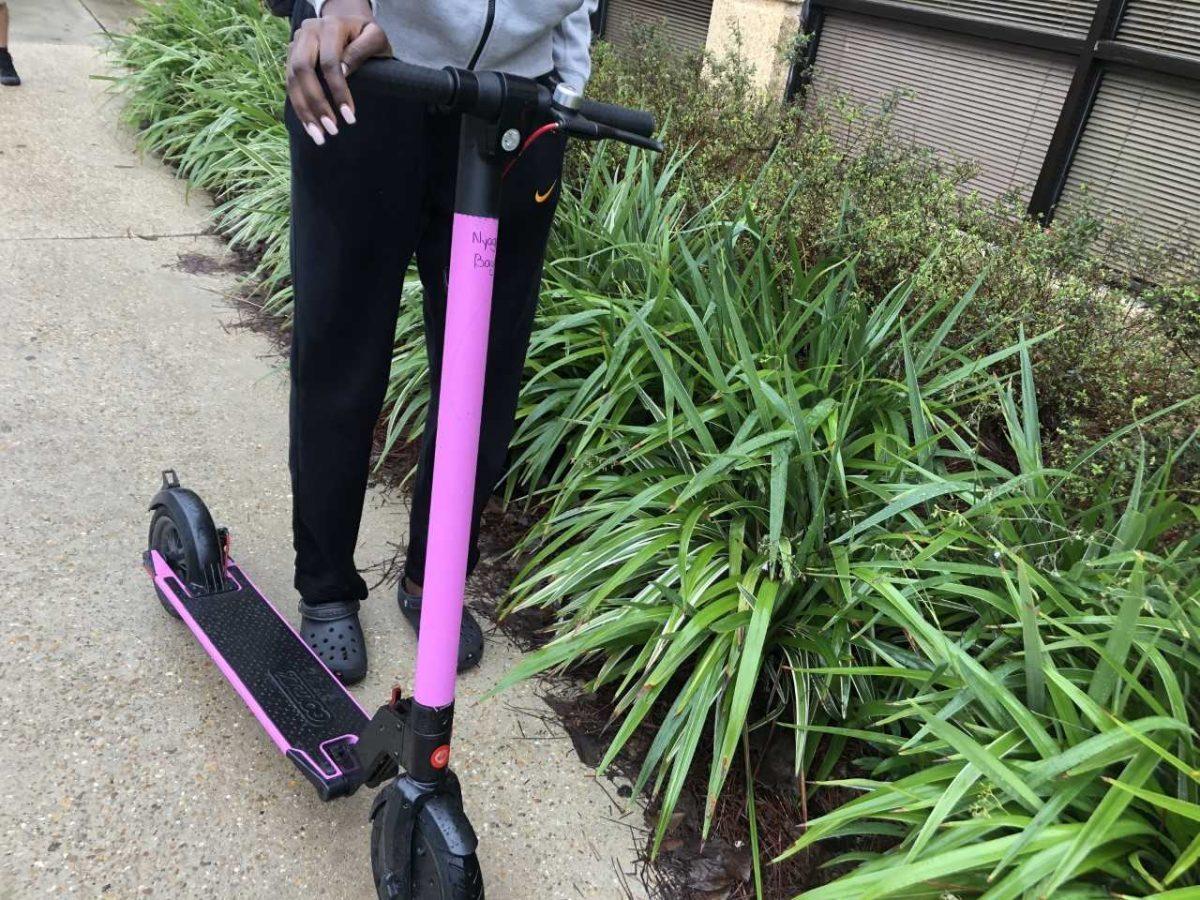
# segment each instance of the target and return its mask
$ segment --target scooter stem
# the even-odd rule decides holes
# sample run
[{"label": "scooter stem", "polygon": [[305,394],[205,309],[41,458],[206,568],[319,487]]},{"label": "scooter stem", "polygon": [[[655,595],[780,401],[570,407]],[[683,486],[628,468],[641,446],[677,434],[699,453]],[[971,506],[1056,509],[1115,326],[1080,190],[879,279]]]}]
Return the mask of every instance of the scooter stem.
[{"label": "scooter stem", "polygon": [[426,562],[413,697],[418,704],[436,709],[450,705],[454,701],[458,650],[474,510],[476,476],[497,244],[501,165],[488,150],[489,125],[467,115],[463,118],[452,238]]}]

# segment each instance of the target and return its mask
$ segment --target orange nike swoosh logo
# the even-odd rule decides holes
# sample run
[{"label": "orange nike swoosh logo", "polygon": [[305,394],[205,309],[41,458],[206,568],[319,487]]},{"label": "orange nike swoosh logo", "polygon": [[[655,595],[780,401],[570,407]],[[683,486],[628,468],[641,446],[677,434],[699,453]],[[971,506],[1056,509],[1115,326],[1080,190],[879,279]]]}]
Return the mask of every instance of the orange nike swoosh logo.
[{"label": "orange nike swoosh logo", "polygon": [[557,178],[544,193],[535,189],[535,199],[536,203],[541,204],[545,202],[551,195],[553,193],[557,183]]}]

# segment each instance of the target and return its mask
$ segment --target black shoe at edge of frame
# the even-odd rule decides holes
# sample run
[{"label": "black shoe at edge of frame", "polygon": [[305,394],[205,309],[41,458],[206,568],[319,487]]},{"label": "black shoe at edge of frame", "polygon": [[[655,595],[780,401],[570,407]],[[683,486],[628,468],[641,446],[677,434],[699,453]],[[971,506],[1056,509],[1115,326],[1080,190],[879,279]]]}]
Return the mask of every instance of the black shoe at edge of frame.
[{"label": "black shoe at edge of frame", "polygon": [[11,54],[6,48],[0,50],[0,85],[9,86],[20,86],[21,80],[15,68]]}]

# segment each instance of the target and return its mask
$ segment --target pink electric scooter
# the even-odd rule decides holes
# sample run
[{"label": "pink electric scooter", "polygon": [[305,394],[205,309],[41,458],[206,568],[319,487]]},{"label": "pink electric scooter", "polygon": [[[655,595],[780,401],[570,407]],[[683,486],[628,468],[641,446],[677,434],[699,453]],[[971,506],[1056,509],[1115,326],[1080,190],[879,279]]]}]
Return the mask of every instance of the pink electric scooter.
[{"label": "pink electric scooter", "polygon": [[452,241],[444,354],[430,518],[430,535],[413,696],[403,699],[398,691],[371,716],[344,687],[229,555],[228,531],[217,527],[201,499],[168,470],[150,508],[153,514],[144,562],[166,611],[182,619],[278,747],[328,800],[391,781],[377,796],[372,807],[371,857],[377,896],[394,900],[481,900],[484,894],[475,834],[463,810],[459,783],[448,766],[454,707],[458,642],[466,576],[503,172],[529,145],[552,131],[588,140],[612,139],[658,152],[652,115],[583,99],[564,84],[552,90],[532,80],[496,72],[425,68],[391,59],[368,62],[354,77],[354,87],[405,100],[426,102],[463,115]]}]

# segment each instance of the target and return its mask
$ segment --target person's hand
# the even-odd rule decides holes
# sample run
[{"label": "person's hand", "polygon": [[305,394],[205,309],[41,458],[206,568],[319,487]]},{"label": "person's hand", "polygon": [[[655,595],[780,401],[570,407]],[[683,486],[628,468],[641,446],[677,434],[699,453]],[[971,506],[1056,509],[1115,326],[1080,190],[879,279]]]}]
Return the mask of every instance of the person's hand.
[{"label": "person's hand", "polygon": [[[336,106],[345,124],[355,124],[354,102],[347,84],[347,76],[372,57],[390,55],[391,49],[385,33],[374,19],[368,0],[327,0],[322,10],[322,17],[306,19],[294,35],[290,48],[287,70],[287,94],[296,116],[317,146],[325,144],[326,136],[338,135]],[[328,97],[317,74],[318,67],[328,90]]]}]

